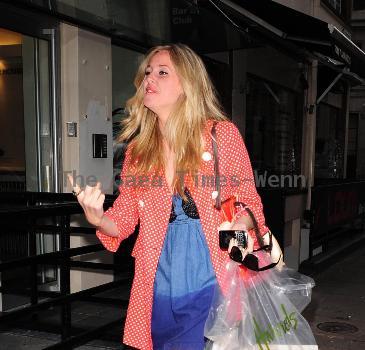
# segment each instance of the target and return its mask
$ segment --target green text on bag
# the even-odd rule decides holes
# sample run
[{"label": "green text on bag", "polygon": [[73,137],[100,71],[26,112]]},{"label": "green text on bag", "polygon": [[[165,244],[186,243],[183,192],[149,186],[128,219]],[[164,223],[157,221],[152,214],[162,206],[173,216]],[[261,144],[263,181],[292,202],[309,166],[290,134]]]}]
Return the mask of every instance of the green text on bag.
[{"label": "green text on bag", "polygon": [[256,341],[260,349],[261,350],[270,350],[269,344],[274,341],[274,340],[284,336],[292,327],[295,331],[297,329],[298,321],[297,317],[295,316],[296,312],[291,312],[289,315],[284,306],[285,305],[281,304],[281,308],[283,312],[284,319],[275,325],[270,325],[266,330],[258,324],[257,320],[253,316],[253,320],[255,327],[255,333]]}]

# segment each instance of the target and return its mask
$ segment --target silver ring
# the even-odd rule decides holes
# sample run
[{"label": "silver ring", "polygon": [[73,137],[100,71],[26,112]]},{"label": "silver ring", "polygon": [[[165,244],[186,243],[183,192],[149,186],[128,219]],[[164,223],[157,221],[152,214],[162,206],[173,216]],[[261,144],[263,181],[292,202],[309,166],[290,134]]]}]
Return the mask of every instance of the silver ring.
[{"label": "silver ring", "polygon": [[82,189],[81,189],[77,192],[74,190],[72,190],[72,194],[76,197],[82,192]]}]

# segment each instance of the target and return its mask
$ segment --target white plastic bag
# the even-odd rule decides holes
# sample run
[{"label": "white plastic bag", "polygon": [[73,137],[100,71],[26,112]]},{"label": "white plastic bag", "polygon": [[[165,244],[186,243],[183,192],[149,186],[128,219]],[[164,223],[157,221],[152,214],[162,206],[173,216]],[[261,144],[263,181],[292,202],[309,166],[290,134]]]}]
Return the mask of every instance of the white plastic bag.
[{"label": "white plastic bag", "polygon": [[[294,350],[314,350],[318,349],[317,345],[309,325],[300,313],[310,302],[312,289],[315,285],[313,279],[284,266],[273,268],[269,270],[258,272],[249,270],[230,260],[226,265],[226,272],[223,285],[223,291],[217,288],[205,326],[205,337],[209,339],[205,348],[207,350]],[[256,254],[260,260],[270,263],[268,254],[263,251]]]}]

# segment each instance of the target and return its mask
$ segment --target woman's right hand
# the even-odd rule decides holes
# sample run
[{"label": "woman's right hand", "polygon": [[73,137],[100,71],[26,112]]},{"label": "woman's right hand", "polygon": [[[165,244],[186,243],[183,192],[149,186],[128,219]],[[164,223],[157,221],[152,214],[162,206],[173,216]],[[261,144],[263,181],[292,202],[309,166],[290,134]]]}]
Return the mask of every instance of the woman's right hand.
[{"label": "woman's right hand", "polygon": [[104,213],[103,204],[105,199],[105,195],[101,191],[101,184],[99,181],[94,187],[86,185],[85,189],[81,189],[78,185],[73,183],[73,177],[70,175],[67,176],[73,189],[76,194],[77,199],[79,203],[83,209],[87,220],[90,224],[100,228],[104,217]]}]

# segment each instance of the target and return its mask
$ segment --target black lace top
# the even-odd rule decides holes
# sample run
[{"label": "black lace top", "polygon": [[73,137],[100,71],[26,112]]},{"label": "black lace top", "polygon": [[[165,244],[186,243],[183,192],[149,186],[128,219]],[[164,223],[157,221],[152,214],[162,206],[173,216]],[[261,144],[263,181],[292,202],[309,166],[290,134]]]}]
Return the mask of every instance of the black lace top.
[{"label": "black lace top", "polygon": [[[184,192],[187,198],[187,201],[182,200],[182,207],[185,214],[189,217],[195,219],[199,219],[199,216],[197,208],[193,199],[188,189],[186,188],[185,187]],[[173,202],[172,204],[169,221],[170,223],[172,222],[176,219],[177,215],[175,214]]]}]

